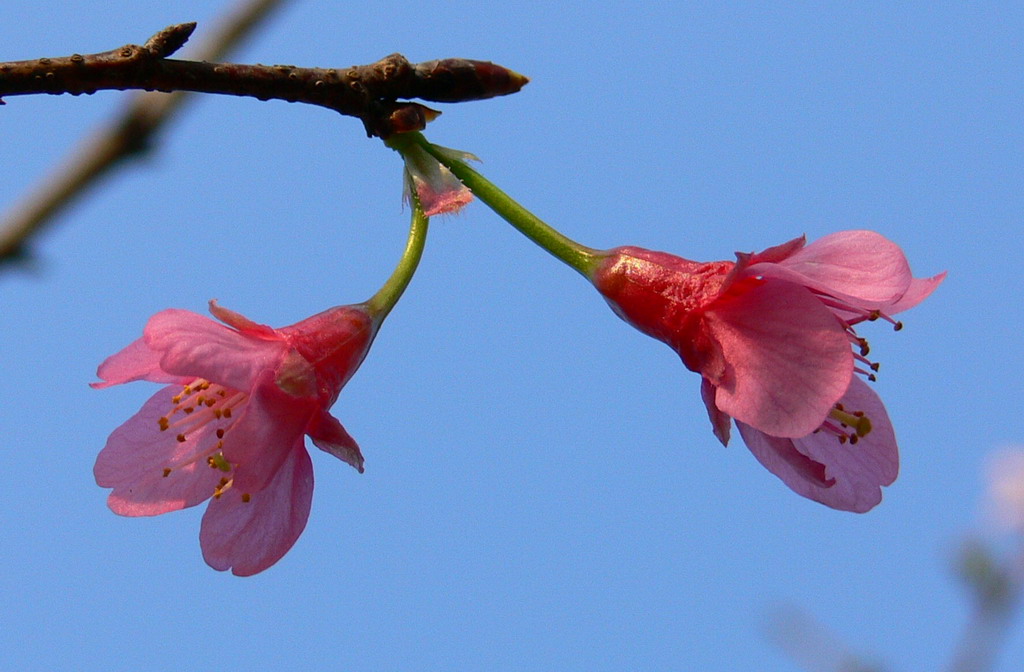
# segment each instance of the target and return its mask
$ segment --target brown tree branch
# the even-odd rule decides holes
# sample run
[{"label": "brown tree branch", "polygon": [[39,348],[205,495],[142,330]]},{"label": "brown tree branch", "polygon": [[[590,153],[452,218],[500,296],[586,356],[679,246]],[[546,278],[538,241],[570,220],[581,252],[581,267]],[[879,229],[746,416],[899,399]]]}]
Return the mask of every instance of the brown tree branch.
[{"label": "brown tree branch", "polygon": [[[385,138],[395,133],[421,129],[438,113],[419,104],[398,100],[409,97],[439,102],[463,102],[517,92],[529,79],[490,62],[450,59],[413,64],[397,53],[368,66],[353,66],[345,70],[219,63],[167,59],[192,35],[194,22],[165,28],[141,46],[131,45],[96,54],[0,63],[0,96],[36,94],[90,94],[99,90],[143,89],[148,91],[217,93],[313,104],[362,119],[368,135]],[[62,183],[53,185],[44,208],[35,207],[44,218],[122,156],[142,151],[154,128],[169,112],[161,109],[159,115],[130,114],[102,144],[89,146],[82,169]],[[27,225],[24,219],[16,232],[13,227],[0,233],[0,262],[21,256],[24,242],[38,224]]]},{"label": "brown tree branch", "polygon": [[115,50],[94,54],[0,63],[0,97],[31,94],[91,94],[99,90],[145,89],[166,92],[185,91],[255,97],[261,100],[273,99],[318,105],[362,120],[369,135],[385,138],[394,133],[416,130],[394,119],[396,114],[404,119],[410,104],[397,99],[416,98],[437,102],[462,102],[515,93],[528,81],[524,76],[492,63],[462,59],[442,59],[413,65],[401,54],[392,54],[373,64],[342,69],[303,68],[287,65],[249,65],[176,60],[166,58],[184,44],[196,26],[195,22],[166,27],[141,46],[129,44]]}]

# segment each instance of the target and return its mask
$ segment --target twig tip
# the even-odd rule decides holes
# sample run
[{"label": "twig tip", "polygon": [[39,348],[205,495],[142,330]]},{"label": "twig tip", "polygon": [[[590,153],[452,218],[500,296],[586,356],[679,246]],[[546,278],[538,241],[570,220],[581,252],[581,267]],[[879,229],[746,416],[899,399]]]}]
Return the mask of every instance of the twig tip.
[{"label": "twig tip", "polygon": [[158,32],[147,41],[145,47],[150,53],[159,58],[164,58],[172,54],[183,46],[192,34],[197,26],[195,21],[170,26]]}]

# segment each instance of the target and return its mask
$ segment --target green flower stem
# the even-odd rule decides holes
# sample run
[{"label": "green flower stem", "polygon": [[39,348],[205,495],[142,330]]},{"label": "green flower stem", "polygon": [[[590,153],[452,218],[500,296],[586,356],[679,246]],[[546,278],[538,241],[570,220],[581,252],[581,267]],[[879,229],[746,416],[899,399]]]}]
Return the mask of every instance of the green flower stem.
[{"label": "green flower stem", "polygon": [[422,256],[428,231],[429,219],[424,213],[418,198],[412,194],[412,215],[409,234],[406,246],[401,259],[387,282],[365,304],[370,313],[374,315],[378,324],[384,320],[401,297],[414,275]]},{"label": "green flower stem", "polygon": [[417,133],[421,146],[441,163],[450,169],[476,196],[510,224],[535,243],[586,277],[590,276],[592,271],[602,258],[599,251],[582,245],[565,236],[529,211],[491,182],[465,163],[446,155]]}]

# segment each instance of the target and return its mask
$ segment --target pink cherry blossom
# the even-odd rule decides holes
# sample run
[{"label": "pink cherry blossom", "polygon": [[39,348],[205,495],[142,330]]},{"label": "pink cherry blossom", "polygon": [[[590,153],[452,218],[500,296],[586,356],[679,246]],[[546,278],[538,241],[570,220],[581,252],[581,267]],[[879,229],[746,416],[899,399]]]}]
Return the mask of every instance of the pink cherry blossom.
[{"label": "pink cherry blossom", "polygon": [[[880,398],[862,379],[854,377],[846,393],[837,404],[837,412],[827,418],[817,430],[801,438],[781,438],[771,436],[739,421],[737,427],[748,448],[762,464],[798,494],[836,509],[862,513],[876,506],[882,499],[881,486],[888,486],[897,478],[899,467],[898,449],[893,428]],[[841,421],[847,409],[853,410],[848,424]],[[862,418],[870,418],[869,424],[857,427]]]},{"label": "pink cherry blossom", "polygon": [[363,458],[355,441],[328,411],[366,355],[378,325],[363,306],[338,306],[288,327],[273,329],[210,302],[210,311],[227,326],[188,311],[171,309],[156,314],[148,321],[142,337],[99,365],[97,389],[137,380],[170,384],[145,403],[140,411],[113,432],[95,462],[94,473],[98,485],[112,489],[107,502],[113,512],[127,516],[153,516],[210,501],[202,521],[200,540],[204,558],[211,567],[244,576],[258,573],[274,564],[292,547],[306,525],[312,497],[314,475],[303,437],[309,435],[315,445],[363,472]]},{"label": "pink cherry blossom", "polygon": [[[854,373],[873,379],[877,364],[867,359],[869,345],[854,329],[862,321],[884,319],[901,328],[891,316],[924,300],[943,279],[944,273],[927,279],[915,279],[899,246],[871,231],[846,231],[829,235],[807,246],[802,237],[756,254],[737,253],[737,262],[698,262],[633,246],[609,250],[591,275],[592,281],[618,315],[637,329],[672,346],[687,367],[703,376],[701,394],[717,437],[727,445],[733,418],[746,442],[761,462],[797,492],[835,508],[865,512],[880,501],[880,486],[892,483],[897,470],[896,442],[882,403]],[[867,456],[849,457],[850,443]],[[876,435],[866,442],[868,431]]]},{"label": "pink cherry blossom", "polygon": [[[449,169],[417,144],[411,143],[403,147],[402,153],[405,161],[405,197],[408,202],[413,190],[417,195],[425,215],[429,217],[439,214],[449,214],[456,213],[473,200],[473,194]],[[434,145],[435,149],[448,158],[455,161],[478,160],[475,156],[469,153]]]},{"label": "pink cherry blossom", "polygon": [[987,482],[987,511],[989,519],[1002,529],[1024,535],[1024,447],[1017,446],[1005,448],[988,457],[986,466]]}]

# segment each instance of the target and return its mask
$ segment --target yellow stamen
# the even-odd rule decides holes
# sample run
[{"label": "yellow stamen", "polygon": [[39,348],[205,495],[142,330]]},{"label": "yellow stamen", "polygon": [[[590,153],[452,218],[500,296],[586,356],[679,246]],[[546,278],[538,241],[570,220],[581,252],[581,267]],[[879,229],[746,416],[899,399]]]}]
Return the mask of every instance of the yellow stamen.
[{"label": "yellow stamen", "polygon": [[231,488],[233,480],[225,478],[222,478],[217,486],[215,487],[213,497],[215,499],[219,499],[224,492]]},{"label": "yellow stamen", "polygon": [[839,422],[844,426],[850,427],[854,429],[855,434],[851,435],[851,439],[855,436],[862,438],[866,436],[871,432],[872,426],[870,419],[863,412],[859,411],[852,413],[842,410],[841,404],[837,404],[829,413],[829,417]]},{"label": "yellow stamen", "polygon": [[232,469],[231,465],[223,456],[223,454],[218,452],[212,455],[208,459],[208,463],[212,466],[214,466],[224,472],[228,472]]}]

